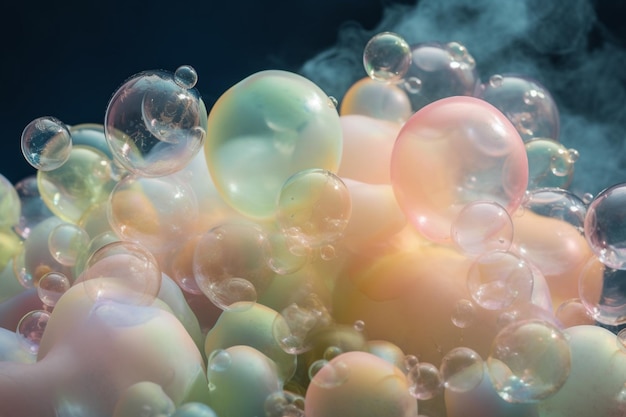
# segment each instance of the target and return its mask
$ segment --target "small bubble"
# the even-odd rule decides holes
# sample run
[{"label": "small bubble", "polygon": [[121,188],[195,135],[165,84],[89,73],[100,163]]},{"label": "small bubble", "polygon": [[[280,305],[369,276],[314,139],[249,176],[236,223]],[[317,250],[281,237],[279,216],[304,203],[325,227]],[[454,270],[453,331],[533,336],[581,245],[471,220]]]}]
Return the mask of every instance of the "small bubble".
[{"label": "small bubble", "polygon": [[328,104],[330,108],[337,108],[339,103],[338,104],[338,100],[333,96],[329,96],[328,98],[329,98]]},{"label": "small bubble", "polygon": [[408,371],[416,367],[419,363],[418,357],[414,355],[406,355],[404,358],[404,367],[406,371]]},{"label": "small bubble", "polygon": [[309,374],[311,382],[312,383],[323,388],[332,388],[340,386],[348,380],[350,374],[350,370],[346,363],[339,359],[335,359],[331,361],[327,361],[322,359],[313,363],[309,369]]},{"label": "small bubble", "polygon": [[71,135],[68,128],[63,122],[56,118],[47,116],[38,118],[30,122],[25,128],[22,133],[21,140],[21,150],[28,163],[35,168],[41,171],[51,171],[63,165],[69,158],[72,147],[72,142]]},{"label": "small bubble", "polygon": [[329,361],[333,359],[343,353],[342,349],[340,347],[334,346],[328,346],[324,352],[323,357],[324,360]]},{"label": "small bubble", "polygon": [[49,312],[42,310],[35,310],[24,315],[18,324],[16,332],[20,345],[31,354],[35,354],[38,352],[41,339],[45,330],[50,316]]},{"label": "small bubble", "polygon": [[411,50],[409,45],[400,35],[390,32],[382,32],[371,38],[364,49],[363,58],[363,63],[367,74],[374,80],[385,82],[396,82],[403,78],[408,70],[411,63]]},{"label": "small bubble", "polygon": [[232,363],[232,359],[230,355],[227,351],[222,349],[214,350],[210,355],[208,362],[209,362],[209,367],[212,371],[219,372],[224,372],[228,370]]},{"label": "small bubble", "polygon": [[438,369],[433,364],[423,362],[425,363],[420,363],[410,371],[407,377],[409,381],[409,393],[415,398],[419,400],[428,400],[434,398],[442,392],[443,386],[441,375]]},{"label": "small bubble", "polygon": [[461,328],[465,328],[469,327],[474,323],[475,319],[476,312],[474,304],[470,300],[464,299],[460,299],[456,304],[453,311],[451,319],[453,324],[457,327]]},{"label": "small bubble", "polygon": [[568,159],[570,163],[574,163],[577,162],[580,156],[579,151],[575,149],[571,148],[567,150],[568,154]]},{"label": "small bubble", "polygon": [[337,255],[335,247],[332,245],[328,244],[321,247],[320,248],[320,256],[322,260],[329,261],[335,259]]},{"label": "small bubble", "polygon": [[453,349],[445,355],[441,362],[440,371],[445,387],[453,391],[460,392],[466,392],[471,390],[477,386],[483,380],[483,361],[479,354],[471,349],[464,347],[459,347]]},{"label": "small bubble", "polygon": [[503,80],[503,76],[499,74],[495,74],[490,77],[489,82],[490,86],[496,88],[502,86]]},{"label": "small bubble", "polygon": [[49,307],[54,307],[62,295],[70,288],[71,284],[68,278],[63,274],[59,272],[49,272],[42,277],[37,284],[37,289],[38,295],[43,304]]},{"label": "small bubble", "polygon": [[405,80],[404,85],[405,88],[408,93],[413,94],[417,94],[421,91],[422,85],[422,80],[416,77],[410,77]]},{"label": "small bubble", "polygon": [[591,193],[584,193],[582,197],[582,199],[583,203],[587,205],[591,203],[593,201],[594,197],[595,196]]},{"label": "small bubble", "polygon": [[353,328],[357,331],[359,332],[363,332],[365,328],[365,322],[362,320],[356,320],[353,324]]},{"label": "small bubble", "polygon": [[175,83],[181,87],[186,89],[190,89],[194,87],[198,80],[198,76],[194,68],[188,65],[184,65],[177,68],[174,74],[174,79]]}]

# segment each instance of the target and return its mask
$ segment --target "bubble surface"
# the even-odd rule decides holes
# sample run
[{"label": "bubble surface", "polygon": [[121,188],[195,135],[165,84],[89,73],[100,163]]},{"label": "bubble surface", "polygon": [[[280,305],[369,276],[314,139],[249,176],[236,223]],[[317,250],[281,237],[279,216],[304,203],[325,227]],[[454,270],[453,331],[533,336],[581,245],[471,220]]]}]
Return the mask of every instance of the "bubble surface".
[{"label": "bubble surface", "polygon": [[484,201],[476,201],[468,204],[462,209],[454,220],[451,226],[451,235],[454,242],[464,253],[470,256],[477,256],[486,252],[497,250],[508,250],[511,245],[513,237],[513,224],[511,218],[506,209],[496,202]]},{"label": "bubble surface", "polygon": [[567,338],[557,327],[545,321],[532,320],[514,322],[501,330],[495,338],[487,362],[488,372],[495,390],[505,401],[513,403],[528,403],[537,402],[548,397],[558,391],[566,383],[571,367],[571,354]]},{"label": "bubble surface", "polygon": [[35,310],[25,314],[20,320],[17,326],[16,333],[20,345],[28,352],[32,354],[37,354],[41,340],[46,329],[47,324],[50,317],[50,313],[43,310]]},{"label": "bubble surface", "polygon": [[81,250],[86,247],[90,240],[88,235],[83,229],[76,225],[69,223],[64,223],[56,226],[50,233],[48,237],[48,245],[50,252],[57,262],[66,266],[73,266]]},{"label": "bubble surface", "polygon": [[43,171],[48,171],[56,169],[65,163],[69,157],[70,152],[72,148],[72,139],[68,127],[58,119],[50,116],[36,118],[28,124],[23,130],[21,138],[21,147],[23,155],[28,163],[38,170]]},{"label": "bubble surface", "polygon": [[372,37],[365,46],[363,56],[363,63],[366,73],[374,80],[385,82],[393,82],[398,81],[403,78],[407,71],[411,62],[411,52],[409,44],[398,34],[391,32],[382,32]]},{"label": "bubble surface", "polygon": [[409,384],[409,393],[415,398],[419,400],[428,400],[440,395],[443,389],[443,382],[438,368],[431,363],[421,362],[408,371],[407,377]]},{"label": "bubble surface", "polygon": [[617,325],[626,324],[626,270],[610,268],[598,259],[592,256],[582,268],[578,283],[578,292],[581,301],[593,319],[606,325]]},{"label": "bubble surface", "polygon": [[483,378],[483,361],[479,354],[467,347],[458,347],[451,350],[441,359],[440,372],[443,382],[445,388],[457,392],[466,392],[472,390],[480,384]]},{"label": "bubble surface", "polygon": [[43,304],[49,307],[54,307],[59,299],[70,287],[71,283],[67,276],[62,273],[53,271],[46,274],[40,279],[37,285],[37,292],[39,297]]}]

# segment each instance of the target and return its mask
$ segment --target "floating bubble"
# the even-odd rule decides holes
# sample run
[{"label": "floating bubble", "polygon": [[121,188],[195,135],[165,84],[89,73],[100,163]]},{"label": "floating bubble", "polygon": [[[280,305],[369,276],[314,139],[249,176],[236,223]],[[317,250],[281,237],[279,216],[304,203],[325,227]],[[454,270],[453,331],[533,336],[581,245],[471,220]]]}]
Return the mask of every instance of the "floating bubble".
[{"label": "floating bubble", "polygon": [[329,361],[333,359],[343,353],[343,351],[340,347],[336,346],[330,346],[325,349],[323,356],[323,360]]},{"label": "floating bubble", "polygon": [[513,223],[506,209],[496,202],[482,201],[476,201],[468,204],[462,209],[454,220],[451,227],[451,233],[452,239],[456,245],[464,253],[470,256],[477,256],[483,253],[495,250],[502,250],[506,251],[510,248],[513,237]]},{"label": "floating bubble", "polygon": [[529,190],[546,187],[555,187],[566,189],[570,186],[574,175],[574,162],[570,156],[570,152],[565,146],[553,139],[535,138],[526,142],[525,145],[528,157],[529,169],[529,182],[528,186]]},{"label": "floating bubble", "polygon": [[365,322],[362,320],[356,320],[353,324],[354,329],[359,332],[363,332],[365,329]]},{"label": "floating bubble", "polygon": [[411,64],[404,78],[404,83],[401,85],[408,94],[413,112],[417,111],[423,107],[440,99],[455,96],[473,96],[480,85],[480,78],[476,68],[474,59],[465,46],[457,42],[446,44],[434,42],[420,43],[411,46]]},{"label": "floating bubble", "polygon": [[214,351],[209,355],[208,362],[208,366],[212,372],[226,372],[230,367],[232,363],[232,359],[230,355],[225,349],[219,349]]},{"label": "floating bubble", "polygon": [[280,316],[274,320],[272,331],[275,339],[286,353],[297,355],[308,351],[312,348],[313,342],[311,335],[313,331],[330,323],[330,317],[325,307],[315,294],[309,294],[291,303],[280,312]]},{"label": "floating bubble", "polygon": [[71,286],[70,280],[63,273],[57,272],[49,272],[40,279],[37,285],[37,292],[39,297],[43,304],[49,307],[54,307],[59,299]]},{"label": "floating bubble", "polygon": [[315,168],[336,172],[341,159],[342,145],[342,133],[339,116],[335,108],[327,105],[328,97],[318,86],[300,75],[283,71],[262,71],[244,79],[224,93],[213,106],[208,122],[207,139],[204,150],[209,171],[218,192],[227,204],[249,217],[268,219],[275,214],[277,196],[288,178],[300,171]]},{"label": "floating bubble", "polygon": [[83,229],[76,225],[69,223],[64,223],[56,226],[51,232],[48,237],[48,244],[50,252],[57,262],[66,266],[73,266],[81,250],[85,248],[89,242],[89,237]]},{"label": "floating bubble", "polygon": [[526,190],[528,175],[527,158],[523,143],[511,123],[496,109],[484,101],[470,97],[453,97],[442,99],[423,108],[412,116],[401,129],[394,146],[391,161],[391,181],[395,195],[408,220],[429,240],[442,243],[451,241],[451,226],[461,210],[468,204],[477,201],[494,201],[511,213],[519,206]]},{"label": "floating bubble", "polygon": [[194,88],[198,80],[198,76],[194,68],[188,65],[184,65],[177,68],[174,74],[174,80],[176,84],[183,88],[188,89]]},{"label": "floating bubble", "polygon": [[473,325],[476,319],[476,309],[473,303],[469,300],[465,299],[461,299],[455,304],[451,319],[452,323],[457,327],[462,329],[467,328]]},{"label": "floating bubble", "polygon": [[304,397],[298,394],[286,390],[282,390],[270,394],[265,401],[264,407],[265,411],[265,417],[304,417]]},{"label": "floating bubble", "polygon": [[38,189],[42,199],[50,210],[58,217],[69,223],[77,223],[83,214],[93,205],[99,202],[106,201],[115,183],[111,177],[111,160],[103,153],[94,148],[77,145],[73,147],[66,163],[51,171],[38,171],[37,176]]},{"label": "floating bubble", "polygon": [[111,300],[127,304],[142,305],[152,305],[160,290],[162,277],[161,271],[155,258],[146,248],[136,243],[125,241],[119,241],[107,244],[95,251],[86,262],[85,270],[79,279],[84,287],[87,294],[95,301]]},{"label": "floating bubble", "polygon": [[603,324],[613,326],[626,324],[626,270],[610,268],[594,256],[587,261],[587,263],[581,271],[578,283],[578,292],[581,301],[593,319]]},{"label": "floating bubble", "polygon": [[499,109],[513,124],[525,142],[537,138],[544,138],[558,140],[560,119],[557,106],[549,91],[536,80],[524,76],[509,74],[503,74],[483,84],[477,95]]},{"label": "floating bubble", "polygon": [[42,310],[36,310],[27,313],[21,318],[17,326],[16,335],[21,346],[28,352],[32,354],[37,354],[40,344],[50,316],[49,312]]},{"label": "floating bubble", "polygon": [[129,386],[121,393],[113,410],[113,417],[132,417],[136,416],[149,417],[154,417],[171,416],[174,412],[176,408],[174,403],[159,384],[148,381],[141,381],[133,384]]},{"label": "floating bubble", "polygon": [[127,170],[137,175],[147,177],[158,177],[174,173],[182,169],[201,149],[206,134],[207,110],[196,89],[189,87],[191,71],[180,70],[179,77],[169,72],[156,70],[142,72],[135,75],[118,88],[109,102],[105,116],[105,135],[115,159]]},{"label": "floating bubble", "polygon": [[10,229],[18,225],[20,219],[21,207],[21,202],[17,191],[11,182],[7,178],[0,174],[0,230],[5,229]]},{"label": "floating bubble", "polygon": [[27,162],[39,171],[48,171],[53,170],[61,166],[68,160],[72,146],[72,138],[67,126],[56,118],[47,116],[38,118],[30,122],[25,128],[22,133],[21,140],[21,146],[22,152]]},{"label": "floating bubble", "polygon": [[341,236],[347,225],[351,214],[351,197],[348,189],[341,179],[329,171],[320,169],[311,169],[296,173],[285,182],[279,194],[276,220],[279,226],[288,237],[300,242],[309,247],[319,247],[335,241]]},{"label": "floating bubble", "polygon": [[489,310],[500,310],[510,306],[515,302],[530,300],[533,288],[533,273],[528,263],[518,256],[510,252],[496,251],[482,254],[476,259],[468,270],[467,285],[473,300],[482,307]]},{"label": "floating bubble", "polygon": [[[343,97],[340,108],[340,116],[359,114],[381,120],[385,120],[398,123],[404,123],[412,114],[411,104],[406,92],[402,88],[395,84],[378,82],[369,77],[365,77],[354,83],[346,92]],[[416,88],[417,82],[413,81],[411,85],[414,90]]]},{"label": "floating bubble", "polygon": [[258,295],[262,293],[270,283],[273,277],[273,272],[268,265],[268,246],[266,236],[262,228],[253,223],[226,222],[216,226],[204,233],[197,243],[193,258],[193,267],[195,279],[200,290],[217,306],[222,309],[228,309],[231,304],[241,301],[248,302],[256,302]]},{"label": "floating bubble", "polygon": [[409,355],[405,355],[403,359],[403,363],[404,371],[407,372],[413,369],[417,370],[420,369],[415,367],[419,364],[419,360],[417,356],[410,354]]},{"label": "floating bubble", "polygon": [[14,225],[13,229],[21,238],[26,239],[30,233],[31,229],[40,222],[54,215],[50,210],[41,197],[37,183],[37,177],[33,175],[24,178],[14,185],[21,203],[21,209],[18,224]]},{"label": "floating bubble", "polygon": [[198,217],[198,206],[196,196],[192,189],[180,178],[174,175],[170,176],[155,178],[138,177],[130,174],[117,183],[110,194],[107,215],[112,230],[126,240],[138,242],[154,251],[161,251],[174,247],[187,238],[192,233]]},{"label": "floating bubble", "polygon": [[595,321],[580,299],[576,298],[577,299],[570,299],[565,301],[558,306],[555,312],[555,316],[559,323],[565,328],[581,325],[594,325]]},{"label": "floating bubble", "polygon": [[274,272],[280,275],[286,275],[294,273],[298,271],[308,264],[311,256],[311,249],[304,245],[302,241],[296,238],[286,235],[281,231],[271,228],[267,233],[269,249],[269,254],[268,265]]},{"label": "floating bubble", "polygon": [[505,401],[513,403],[530,403],[537,402],[546,398],[558,391],[565,383],[570,373],[571,361],[571,352],[566,336],[553,324],[539,320],[526,320],[512,323],[500,331],[494,340],[487,362],[487,367],[494,389]]},{"label": "floating bubble", "polygon": [[466,392],[472,390],[480,384],[483,378],[483,361],[479,354],[467,347],[458,347],[451,350],[441,359],[440,372],[445,388],[458,392]]},{"label": "floating bubble", "polygon": [[364,48],[363,57],[363,63],[366,73],[374,80],[385,82],[396,82],[402,79],[406,73],[411,63],[411,52],[409,44],[398,34],[390,32],[383,32],[377,34],[370,39]]},{"label": "floating bubble", "polygon": [[548,217],[565,221],[576,228],[582,234],[584,230],[584,223],[587,211],[585,203],[578,197],[570,191],[558,188],[541,188],[528,192],[523,204],[524,208],[542,216]]},{"label": "floating bubble", "polygon": [[409,384],[409,393],[415,398],[419,400],[428,400],[440,395],[443,389],[443,383],[441,375],[436,366],[430,363],[425,362],[421,362],[414,367],[408,372],[407,376]]},{"label": "floating bubble", "polygon": [[626,183],[621,183],[608,188],[600,192],[588,206],[584,222],[584,229],[585,237],[591,249],[600,260],[610,268],[621,269],[626,267],[626,222],[622,221],[626,213]]}]

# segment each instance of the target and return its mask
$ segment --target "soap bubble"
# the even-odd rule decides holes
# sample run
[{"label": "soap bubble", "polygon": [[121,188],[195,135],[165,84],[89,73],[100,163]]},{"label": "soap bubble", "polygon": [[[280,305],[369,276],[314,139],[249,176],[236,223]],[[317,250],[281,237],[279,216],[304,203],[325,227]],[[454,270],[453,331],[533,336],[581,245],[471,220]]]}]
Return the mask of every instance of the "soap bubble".
[{"label": "soap bubble", "polygon": [[467,347],[458,347],[451,350],[441,359],[440,372],[445,388],[458,392],[466,392],[471,390],[480,384],[483,378],[483,361],[479,354]]},{"label": "soap bubble", "polygon": [[94,148],[77,145],[73,147],[66,163],[51,171],[38,171],[37,178],[39,193],[49,209],[58,217],[70,223],[77,223],[81,217],[92,205],[107,199],[115,183],[111,177],[111,160],[103,153]]},{"label": "soap bubble", "polygon": [[512,323],[500,331],[494,340],[487,362],[487,367],[494,389],[505,401],[513,403],[528,403],[537,402],[546,398],[558,391],[566,381],[569,375],[571,367],[571,354],[569,344],[565,335],[553,324],[539,320],[525,320]]},{"label": "soap bubble", "polygon": [[494,251],[483,254],[476,259],[468,270],[467,285],[473,300],[482,307],[489,310],[500,310],[510,306],[515,302],[530,300],[533,288],[533,273],[528,263],[518,256],[510,252]]},{"label": "soap bubble", "polygon": [[49,312],[42,310],[37,310],[26,313],[18,323],[16,333],[20,345],[28,352],[32,354],[37,354],[40,344],[50,316]]},{"label": "soap bubble", "polygon": [[85,266],[85,270],[79,279],[84,287],[86,292],[94,301],[111,300],[127,304],[142,305],[152,305],[160,290],[162,277],[161,271],[155,258],[147,249],[136,243],[124,241],[120,241],[107,244],[94,252],[89,258]]},{"label": "soap bubble", "polygon": [[69,223],[63,223],[56,226],[51,232],[48,237],[48,244],[50,252],[57,262],[63,265],[70,266],[74,265],[80,251],[86,247],[89,242],[89,237],[85,231],[77,225]]},{"label": "soap bubble", "polygon": [[626,270],[618,269],[614,269],[606,265],[594,256],[587,261],[587,263],[581,271],[578,283],[578,290],[580,299],[583,304],[592,317],[597,321],[603,324],[612,326],[626,324]]},{"label": "soap bubble", "polygon": [[382,32],[372,37],[365,46],[363,56],[363,63],[366,73],[374,80],[386,82],[396,82],[403,78],[407,71],[411,62],[411,52],[409,44],[398,34],[390,32]]},{"label": "soap bubble", "polygon": [[46,274],[40,279],[37,285],[37,292],[39,297],[43,304],[49,307],[54,307],[59,299],[71,286],[70,280],[62,273],[53,271]]},{"label": "soap bubble", "polygon": [[280,192],[277,205],[276,221],[287,236],[297,241],[302,241],[305,247],[319,247],[335,241],[341,236],[347,225],[351,212],[351,198],[348,189],[341,179],[331,172],[320,169],[311,169],[296,173],[285,182]]},{"label": "soap bubble", "polygon": [[419,400],[429,400],[441,394],[443,387],[443,383],[441,375],[436,366],[430,363],[425,362],[421,362],[409,370],[407,376],[409,384],[409,393],[415,398]]},{"label": "soap bubble", "polygon": [[494,201],[511,213],[519,206],[526,190],[528,175],[527,158],[523,143],[511,123],[496,109],[484,101],[471,97],[453,97],[440,100],[425,107],[413,115],[402,128],[394,145],[391,162],[391,180],[395,195],[408,220],[429,240],[442,243],[451,241],[451,226],[461,210],[468,204],[475,201]]},{"label": "soap bubble", "polygon": [[289,72],[272,70],[256,73],[241,81],[223,94],[214,105],[209,118],[205,151],[207,165],[216,188],[226,203],[238,211],[252,218],[269,219],[274,215],[277,198],[284,183],[295,173],[312,168],[316,168],[336,172],[341,159],[342,145],[342,133],[339,116],[335,108],[327,105],[328,97],[318,86],[302,76]]},{"label": "soap bubble", "polygon": [[303,268],[309,262],[311,255],[311,249],[307,246],[299,239],[286,235],[281,231],[272,228],[267,231],[267,236],[269,248],[269,253],[268,266],[276,273],[280,275],[286,275],[294,273]]},{"label": "soap bubble", "polygon": [[452,313],[451,320],[453,324],[457,327],[462,329],[469,327],[474,324],[476,317],[476,309],[473,303],[470,300],[462,299],[455,304],[454,309]]},{"label": "soap bubble", "polygon": [[72,139],[67,126],[56,118],[47,116],[38,118],[30,122],[25,128],[22,133],[21,140],[21,147],[23,155],[28,163],[38,170],[43,171],[48,171],[53,170],[63,165],[69,157],[72,146]]},{"label": "soap bubble", "polygon": [[417,111],[423,107],[440,99],[455,96],[473,96],[480,85],[480,78],[475,65],[475,60],[464,46],[456,41],[446,44],[434,42],[420,43],[411,46],[411,64],[405,76],[402,86],[408,94],[413,112]]},{"label": "soap bubble", "polygon": [[268,265],[268,256],[267,239],[263,229],[254,223],[238,222],[224,222],[205,232],[197,243],[193,258],[193,268],[196,282],[200,290],[218,307],[222,309],[228,309],[230,305],[240,301],[253,303],[257,301],[257,297],[267,288],[273,277],[273,272]]},{"label": "soap bubble", "polygon": [[499,74],[496,82],[492,77],[489,82],[483,84],[478,96],[495,106],[511,121],[525,142],[535,138],[545,138],[558,140],[559,130],[559,112],[556,104],[548,90],[537,81],[528,77],[512,74]]},{"label": "soap bubble", "polygon": [[381,120],[385,120],[398,123],[403,123],[411,116],[412,112],[411,106],[409,98],[403,89],[394,84],[382,83],[367,77],[365,77],[354,83],[345,93],[340,106],[340,116],[356,114],[362,115]]},{"label": "soap bubble", "polygon": [[26,239],[30,233],[32,228],[42,221],[54,215],[50,210],[41,197],[37,183],[37,178],[34,174],[24,178],[14,185],[21,203],[21,209],[18,224],[14,225],[13,229],[22,239]]},{"label": "soap bubble", "polygon": [[582,234],[584,231],[584,223],[587,211],[587,207],[581,199],[570,191],[558,188],[540,188],[527,193],[526,198],[523,203],[524,208],[542,216],[548,217],[565,221],[576,228]]},{"label": "soap bubble", "polygon": [[177,68],[174,74],[174,80],[178,86],[183,88],[188,89],[194,88],[198,80],[198,76],[194,68],[188,65],[184,65]]},{"label": "soap bubble", "polygon": [[285,390],[277,391],[269,395],[266,399],[264,405],[265,417],[304,417],[304,397],[295,393]]},{"label": "soap bubble", "polygon": [[[164,71],[157,70],[142,72],[131,77],[115,92],[108,105],[105,116],[105,132],[107,141],[116,160],[129,171],[141,176],[156,177],[167,175],[180,170],[194,157],[201,148],[205,138],[207,118],[207,110],[196,89],[178,85],[174,74]],[[179,81],[185,83],[191,80],[181,77]]]},{"label": "soap bubble", "polygon": [[484,201],[476,201],[468,204],[459,212],[451,227],[451,235],[454,242],[464,253],[470,256],[477,256],[483,253],[495,250],[502,250],[506,251],[510,248],[513,237],[513,223],[506,209],[496,202]]},{"label": "soap bubble", "polygon": [[312,363],[309,368],[309,378],[311,383],[323,388],[334,388],[339,386],[347,381],[350,375],[350,368],[342,361],[340,356],[339,356],[331,360],[320,359]]},{"label": "soap bubble", "polygon": [[555,312],[555,316],[564,328],[567,328],[579,325],[594,325],[595,321],[590,313],[579,298],[571,299],[565,301],[558,306]]},{"label": "soap bubble", "polygon": [[212,352],[209,356],[208,361],[208,366],[211,371],[216,372],[225,372],[229,369],[232,364],[232,359],[228,351],[223,349],[217,349]]},{"label": "soap bubble", "polygon": [[608,188],[600,192],[588,206],[584,224],[584,233],[590,247],[599,259],[610,268],[621,269],[626,269],[626,224],[623,220],[626,213],[626,183],[621,183]]},{"label": "soap bubble", "polygon": [[21,209],[21,202],[17,191],[11,182],[7,178],[0,174],[0,230],[5,229],[10,229],[19,224]]},{"label": "soap bubble", "polygon": [[555,187],[567,189],[573,180],[575,159],[572,158],[572,151],[554,139],[536,138],[525,143],[528,158],[529,168],[529,179],[528,190],[545,187]]},{"label": "soap bubble", "polygon": [[128,175],[118,182],[110,193],[107,214],[111,228],[120,236],[126,240],[138,242],[153,251],[162,250],[177,245],[192,233],[198,217],[198,207],[196,195],[187,183],[175,175],[156,178],[139,177],[132,175]]}]

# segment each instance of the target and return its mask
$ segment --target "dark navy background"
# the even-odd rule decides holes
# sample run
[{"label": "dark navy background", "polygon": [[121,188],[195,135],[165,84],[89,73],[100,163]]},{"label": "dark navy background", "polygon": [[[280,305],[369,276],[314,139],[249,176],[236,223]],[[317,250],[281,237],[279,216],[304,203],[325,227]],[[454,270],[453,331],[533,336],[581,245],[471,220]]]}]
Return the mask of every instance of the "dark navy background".
[{"label": "dark navy background", "polygon": [[[296,71],[310,57],[334,44],[341,23],[354,20],[368,29],[374,28],[380,21],[384,8],[393,3],[416,4],[410,0],[299,0],[193,1],[181,2],[156,0],[149,2],[111,0],[74,2],[14,1],[0,9],[0,33],[2,37],[0,107],[0,172],[13,182],[35,172],[24,160],[20,151],[20,135],[27,123],[40,116],[54,116],[69,124],[93,122],[102,124],[108,99],[125,79],[140,71],[159,68],[173,71],[181,64],[191,64],[199,74],[198,87],[208,107],[229,87],[254,72],[272,68]],[[626,28],[621,23],[625,2],[596,0],[594,4],[599,18],[599,27],[592,31],[593,45],[605,42],[623,43]]]}]

